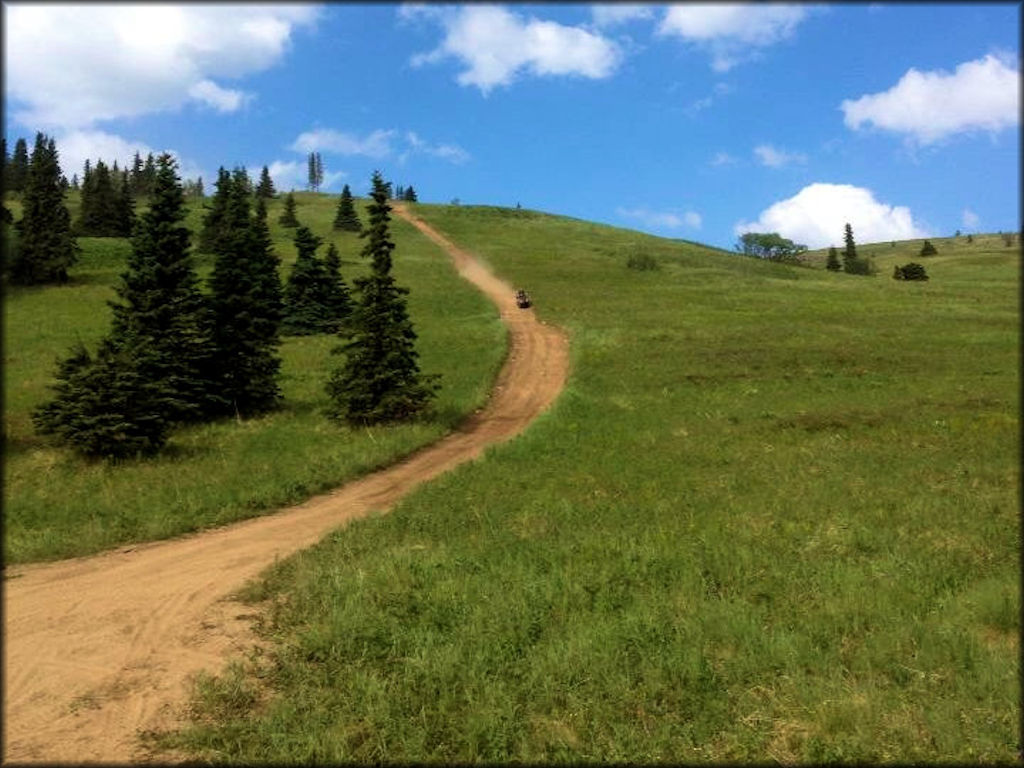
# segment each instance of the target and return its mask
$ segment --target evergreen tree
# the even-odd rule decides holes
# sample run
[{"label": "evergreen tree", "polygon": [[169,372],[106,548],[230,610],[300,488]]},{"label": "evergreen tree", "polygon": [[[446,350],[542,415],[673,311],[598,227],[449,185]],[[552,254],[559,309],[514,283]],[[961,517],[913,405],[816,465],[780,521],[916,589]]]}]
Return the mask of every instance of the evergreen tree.
[{"label": "evergreen tree", "polygon": [[7,177],[11,160],[9,153],[7,149],[6,139],[0,136],[0,144],[2,144],[3,153],[2,164],[0,167],[0,190],[5,191],[7,190]]},{"label": "evergreen tree", "polygon": [[215,186],[215,193],[209,205],[203,206],[206,210],[198,242],[198,251],[206,253],[216,253],[226,227],[226,220],[231,189],[231,175],[222,165],[218,170],[218,177]]},{"label": "evergreen tree", "polygon": [[299,227],[299,222],[296,215],[296,202],[293,193],[289,192],[285,197],[284,202],[284,208],[283,212],[279,218],[279,225],[286,227]]},{"label": "evergreen tree", "polygon": [[404,193],[405,195],[404,187],[400,185],[397,185],[395,191],[395,198],[399,200],[405,200]]},{"label": "evergreen tree", "polygon": [[261,172],[260,179],[255,192],[256,196],[265,199],[270,199],[274,197],[276,193],[273,182],[269,173],[268,167],[264,165]]},{"label": "evergreen tree", "polygon": [[30,162],[23,197],[23,214],[17,225],[18,245],[11,267],[12,281],[23,284],[34,284],[54,282],[65,283],[68,278],[68,268],[77,261],[78,248],[72,235],[70,214],[64,202],[65,193],[59,183],[60,171],[55,141],[38,132]]},{"label": "evergreen tree", "polygon": [[131,194],[129,178],[127,172],[121,175],[121,187],[117,202],[117,218],[116,225],[120,236],[127,237],[131,237],[136,220],[134,208],[134,200]]},{"label": "evergreen tree", "polygon": [[316,188],[318,192],[323,182],[324,176],[324,171],[322,157],[318,151],[315,156],[315,168]]},{"label": "evergreen tree", "polygon": [[55,399],[34,413],[37,428],[91,455],[122,457],[159,450],[174,422],[195,419],[222,402],[207,375],[213,359],[210,318],[189,253],[189,232],[181,223],[184,218],[184,202],[173,159],[165,154],[158,159],[151,207],[141,218],[132,241],[132,253],[117,289],[119,301],[111,302],[113,313],[111,331],[101,343],[95,359],[80,345],[59,365]]},{"label": "evergreen tree", "polygon": [[148,153],[142,172],[142,187],[141,194],[145,196],[151,195],[154,189],[157,171],[155,162],[152,153]]},{"label": "evergreen tree", "polygon": [[201,199],[205,196],[203,181],[202,177],[198,176],[196,181],[195,196]]},{"label": "evergreen tree", "polygon": [[404,194],[402,199],[407,202],[417,202],[417,196],[413,187],[411,185],[404,190]]},{"label": "evergreen tree", "polygon": [[327,327],[328,332],[339,332],[344,326],[351,313],[351,299],[349,289],[340,272],[340,256],[335,245],[332,242],[329,246],[323,262],[327,278],[324,303],[328,316],[332,321]]},{"label": "evergreen tree", "polygon": [[76,225],[76,234],[81,236],[102,237],[124,236],[130,233],[122,230],[124,216],[122,209],[120,190],[116,187],[110,171],[102,160],[98,160],[94,169],[88,172],[87,182],[82,191],[79,220]]},{"label": "evergreen tree", "polygon": [[132,194],[137,197],[142,195],[144,190],[143,163],[140,153],[136,151],[133,157],[132,165],[129,174],[129,181]]},{"label": "evergreen tree", "polygon": [[80,186],[78,178],[77,173],[73,175],[70,187],[76,191],[80,191]]},{"label": "evergreen tree", "polygon": [[6,191],[23,192],[28,182],[30,160],[26,140],[20,136],[16,141],[13,155],[7,172],[6,183]]},{"label": "evergreen tree", "polygon": [[361,223],[355,210],[353,203],[353,199],[348,184],[345,184],[342,190],[335,218],[333,224],[333,229],[359,232],[362,228]]},{"label": "evergreen tree", "polygon": [[332,374],[326,386],[331,403],[329,414],[332,418],[359,425],[410,419],[425,411],[438,387],[435,376],[424,376],[419,371],[414,343],[416,338],[406,307],[407,290],[396,285],[391,274],[393,242],[390,242],[388,188],[378,171],[373,174],[373,202],[369,207],[369,223],[363,235],[368,239],[361,254],[371,260],[371,274],[355,280],[359,297],[346,329],[347,342],[334,351],[345,354],[345,360]]},{"label": "evergreen tree", "polygon": [[842,271],[842,266],[840,262],[836,248],[833,245],[829,250],[827,259],[826,268],[831,271]]},{"label": "evergreen tree", "polygon": [[[244,169],[237,169],[228,182],[228,203],[222,236],[218,240],[215,252],[216,258],[211,279],[211,304],[214,316],[214,336],[217,353],[217,378],[219,390],[228,402],[226,413],[244,416],[259,414],[275,407],[281,398],[277,380],[281,360],[277,354],[280,305],[274,306],[267,299],[271,279],[269,267],[273,267],[273,278],[277,278],[276,263],[270,250],[270,240],[264,215],[253,218],[250,213],[251,193],[246,189]],[[258,258],[252,258],[262,247],[265,252]]]},{"label": "evergreen tree", "polygon": [[936,255],[938,252],[934,245],[928,240],[925,240],[920,251],[919,256],[923,257],[928,256]]},{"label": "evergreen tree", "polygon": [[845,246],[843,254],[843,263],[844,269],[848,274],[856,271],[858,258],[851,225],[846,222],[844,230],[844,242]]},{"label": "evergreen tree", "polygon": [[329,278],[323,264],[316,256],[316,250],[323,241],[304,226],[299,226],[296,231],[294,241],[297,257],[284,289],[285,316],[282,325],[282,332],[293,335],[303,335],[327,332],[330,325],[327,308],[324,301],[328,292]]}]

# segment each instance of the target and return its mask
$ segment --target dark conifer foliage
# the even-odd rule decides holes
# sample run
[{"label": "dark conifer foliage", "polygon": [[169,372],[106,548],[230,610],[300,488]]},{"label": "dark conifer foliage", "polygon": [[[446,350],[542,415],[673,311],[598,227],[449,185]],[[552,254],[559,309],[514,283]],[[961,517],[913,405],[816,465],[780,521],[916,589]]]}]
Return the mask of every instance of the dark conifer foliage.
[{"label": "dark conifer foliage", "polygon": [[357,232],[361,231],[362,226],[354,207],[352,194],[347,183],[342,189],[336,214],[333,224],[333,228],[337,230],[353,231]]},{"label": "dark conifer foliage", "polygon": [[351,313],[351,302],[350,291],[340,272],[340,256],[335,245],[331,242],[324,259],[324,267],[328,278],[325,303],[328,315],[336,321],[328,328],[332,332],[338,332],[343,328]]},{"label": "dark conifer foliage", "polygon": [[34,414],[37,428],[90,455],[122,457],[159,450],[174,422],[194,420],[224,405],[208,375],[214,358],[211,334],[211,317],[200,292],[189,249],[189,232],[181,223],[185,216],[183,196],[173,159],[165,153],[157,161],[151,207],[139,220],[125,272],[117,289],[118,300],[110,303],[113,313],[111,331],[101,343],[95,359],[81,346],[59,365],[55,399]]},{"label": "dark conifer foliage", "polygon": [[343,363],[332,374],[326,387],[330,401],[329,416],[356,426],[411,419],[425,411],[439,386],[436,377],[420,374],[414,342],[417,338],[406,308],[407,289],[397,286],[391,274],[393,244],[389,231],[389,190],[378,171],[373,174],[372,202],[369,207],[369,224],[362,235],[368,239],[361,254],[371,260],[371,274],[355,280],[358,297],[345,332],[348,341],[335,350],[345,355]]},{"label": "dark conifer foliage", "polygon": [[22,284],[63,283],[68,280],[68,270],[77,260],[78,248],[72,235],[70,214],[64,202],[65,191],[61,187],[58,154],[54,140],[38,132],[29,165],[28,175],[23,194],[23,214],[17,224],[18,242],[11,269],[11,281]]},{"label": "dark conifer foliage", "polygon": [[858,259],[851,225],[846,222],[844,230],[844,246],[843,258],[844,268],[846,272],[853,272]]},{"label": "dark conifer foliage", "polygon": [[411,185],[403,191],[402,199],[407,202],[417,202],[417,196],[414,189]]},{"label": "dark conifer foliage", "polygon": [[153,193],[157,173],[156,164],[152,153],[148,153],[143,169],[141,179],[142,183],[139,195],[147,196]]},{"label": "dark conifer foliage", "polygon": [[221,235],[216,242],[216,258],[211,279],[211,304],[214,316],[214,337],[217,354],[217,379],[220,392],[227,401],[226,415],[251,416],[271,410],[281,400],[277,381],[281,361],[276,351],[279,344],[280,302],[275,307],[269,296],[272,278],[278,280],[276,261],[270,251],[270,239],[264,215],[253,218],[250,211],[251,194],[247,187],[244,169],[237,169],[227,181],[227,206]]},{"label": "dark conifer foliage", "polygon": [[136,151],[133,157],[132,167],[129,171],[129,183],[132,194],[137,197],[142,195],[144,187],[143,172],[143,162],[140,154]]},{"label": "dark conifer foliage", "polygon": [[919,253],[921,257],[936,255],[938,252],[934,245],[928,240],[925,240],[923,244]]},{"label": "dark conifer foliage", "polygon": [[16,140],[14,150],[9,166],[6,171],[5,180],[5,190],[15,192],[23,192],[28,182],[29,164],[30,162],[26,139],[20,137]]},{"label": "dark conifer foliage", "polygon": [[284,209],[278,221],[281,226],[288,227],[296,227],[300,226],[299,221],[296,215],[296,202],[293,193],[289,191],[284,199]]},{"label": "dark conifer foliage", "polygon": [[215,186],[215,192],[209,204],[204,206],[206,211],[198,240],[198,251],[206,253],[216,253],[227,226],[226,222],[231,186],[231,175],[223,166],[218,169],[218,176]]},{"label": "dark conifer foliage", "polygon": [[6,191],[7,187],[7,176],[9,167],[11,162],[11,158],[7,148],[6,139],[1,137],[0,138],[0,145],[2,145],[2,166],[0,166],[0,190]]},{"label": "dark conifer foliage", "polygon": [[324,176],[322,159],[319,152],[311,152],[308,156],[308,186],[311,191],[318,191],[323,181]]},{"label": "dark conifer foliage", "polygon": [[826,264],[826,268],[831,271],[842,271],[842,266],[840,262],[836,248],[833,245],[829,250]]},{"label": "dark conifer foliage", "polygon": [[298,226],[293,240],[298,254],[284,289],[285,316],[282,325],[282,332],[292,335],[304,335],[328,332],[329,316],[325,301],[329,279],[324,264],[316,257],[316,250],[323,241],[304,226]]},{"label": "dark conifer foliage", "polygon": [[267,166],[263,165],[261,172],[260,179],[255,192],[256,196],[265,199],[271,199],[275,197],[276,191]]},{"label": "dark conifer foliage", "polygon": [[75,233],[80,236],[103,237],[126,237],[131,235],[131,228],[134,222],[134,201],[130,193],[128,175],[108,169],[103,160],[98,160],[94,169],[86,165],[86,178],[82,190],[79,218],[75,226]]}]

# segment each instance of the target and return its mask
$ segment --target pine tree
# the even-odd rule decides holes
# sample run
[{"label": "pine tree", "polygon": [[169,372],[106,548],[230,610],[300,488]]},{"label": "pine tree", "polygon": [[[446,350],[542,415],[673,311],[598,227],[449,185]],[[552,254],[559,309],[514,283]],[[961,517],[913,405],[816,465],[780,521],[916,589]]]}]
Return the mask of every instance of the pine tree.
[{"label": "pine tree", "polygon": [[269,173],[268,167],[264,165],[261,172],[260,179],[255,192],[256,196],[265,199],[272,199],[276,193],[273,182]]},{"label": "pine tree", "polygon": [[198,251],[205,253],[216,253],[226,227],[226,220],[231,189],[231,175],[222,165],[218,170],[218,176],[213,197],[209,204],[204,206],[206,210],[198,241]]},{"label": "pine tree", "polygon": [[840,262],[836,248],[832,245],[829,249],[826,265],[826,268],[831,271],[842,271],[842,266]]},{"label": "pine tree", "polygon": [[390,242],[388,188],[378,171],[373,174],[372,204],[368,207],[370,219],[364,235],[368,240],[361,254],[371,259],[371,274],[355,281],[359,297],[346,329],[347,342],[334,351],[345,354],[345,360],[332,374],[326,386],[331,403],[329,414],[334,419],[360,425],[411,419],[424,411],[438,389],[437,376],[424,376],[419,371],[414,344],[416,337],[404,300],[409,291],[396,285],[391,274],[393,242]]},{"label": "pine tree", "polygon": [[77,174],[73,174],[70,187],[76,191],[80,191],[80,186],[78,177]]},{"label": "pine tree", "polygon": [[116,223],[119,234],[124,237],[131,237],[136,220],[134,208],[134,200],[131,194],[128,173],[121,174],[121,187],[117,202],[117,219]]},{"label": "pine tree", "polygon": [[333,229],[359,232],[363,228],[354,207],[353,203],[353,199],[348,185],[346,183],[342,189],[336,214],[333,224]]},{"label": "pine tree", "polygon": [[14,151],[5,181],[7,191],[16,192],[23,192],[27,186],[30,160],[26,140],[20,137],[16,140]]},{"label": "pine tree", "polygon": [[323,241],[304,226],[300,226],[296,231],[294,241],[297,257],[284,289],[285,316],[282,325],[282,332],[293,335],[303,335],[327,332],[330,320],[324,300],[328,291],[329,278],[323,264],[316,256],[316,250]]},{"label": "pine tree", "polygon": [[316,188],[318,192],[323,182],[324,176],[324,171],[322,157],[318,151],[315,155],[315,170]]},{"label": "pine tree", "polygon": [[317,174],[316,153],[310,152],[307,158],[307,178],[308,188],[312,191],[316,191],[318,187],[317,180]]},{"label": "pine tree", "polygon": [[121,192],[115,185],[115,180],[108,168],[102,160],[98,160],[94,169],[89,172],[88,181],[83,190],[79,218],[75,228],[78,236],[107,237],[125,236],[131,233],[123,231],[124,213],[122,209]]},{"label": "pine tree", "polygon": [[404,190],[404,194],[402,199],[407,202],[417,202],[417,196],[413,187],[411,185]]},{"label": "pine tree", "polygon": [[856,248],[851,225],[846,222],[844,230],[844,242],[845,246],[843,254],[843,262],[844,270],[848,273],[854,273],[857,268],[858,256],[857,258]]},{"label": "pine tree", "polygon": [[7,148],[6,139],[0,136],[0,144],[2,144],[3,153],[2,162],[2,166],[0,166],[0,191],[6,191],[7,187],[7,180],[11,159]]},{"label": "pine tree", "polygon": [[237,169],[229,181],[228,205],[223,233],[217,244],[215,263],[210,283],[217,355],[217,378],[219,389],[229,404],[227,413],[243,416],[256,415],[276,407],[281,395],[277,383],[280,361],[277,351],[280,307],[271,307],[265,300],[270,277],[264,272],[269,262],[267,258],[252,259],[253,253],[261,247],[269,248],[269,233],[265,228],[265,218],[250,215],[250,192],[246,189],[244,169]]},{"label": "pine tree", "polygon": [[934,245],[928,240],[924,240],[923,244],[919,253],[921,257],[936,255],[938,252]]},{"label": "pine tree", "polygon": [[141,195],[148,196],[153,193],[157,171],[155,162],[152,153],[148,153],[142,172],[142,190]]},{"label": "pine tree", "polygon": [[405,198],[404,196],[405,192],[404,187],[398,184],[395,189],[395,198],[399,200],[404,200]]},{"label": "pine tree", "polygon": [[72,235],[70,214],[64,202],[65,193],[59,183],[60,172],[57,149],[54,140],[38,132],[30,162],[23,197],[23,214],[17,225],[18,245],[11,267],[11,278],[15,283],[34,284],[54,282],[65,283],[68,278],[68,269],[77,261],[78,247]]},{"label": "pine tree", "polygon": [[340,256],[336,246],[332,242],[329,246],[323,262],[327,278],[324,302],[327,314],[331,321],[326,327],[329,332],[335,333],[340,331],[344,326],[351,313],[351,299],[349,289],[340,272]]},{"label": "pine tree", "polygon": [[213,359],[210,318],[189,253],[189,232],[181,223],[184,218],[184,202],[173,159],[165,154],[157,160],[151,207],[141,218],[132,241],[132,251],[117,290],[119,300],[111,303],[113,314],[110,334],[101,342],[95,359],[80,345],[59,365],[55,399],[34,413],[37,428],[91,455],[122,457],[159,450],[174,422],[196,419],[222,402],[207,375]]},{"label": "pine tree", "polygon": [[283,212],[279,218],[279,225],[286,227],[296,227],[300,226],[299,222],[296,215],[296,202],[293,193],[289,192],[285,197],[284,202],[284,208]]},{"label": "pine tree", "polygon": [[142,195],[144,190],[143,163],[140,153],[137,150],[134,155],[129,177],[130,187],[133,195],[137,197]]}]

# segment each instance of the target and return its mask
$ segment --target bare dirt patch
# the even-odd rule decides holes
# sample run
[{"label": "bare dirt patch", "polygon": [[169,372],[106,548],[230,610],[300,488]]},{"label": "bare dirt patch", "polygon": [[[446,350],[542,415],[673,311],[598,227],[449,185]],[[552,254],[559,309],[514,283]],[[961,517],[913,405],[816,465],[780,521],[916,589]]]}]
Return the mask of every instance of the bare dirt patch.
[{"label": "bare dirt patch", "polygon": [[532,311],[516,308],[513,289],[469,255],[396,203],[394,211],[448,251],[461,275],[494,300],[509,331],[509,353],[487,405],[453,433],[389,468],[275,514],[173,540],[129,547],[85,558],[11,568],[5,572],[4,762],[137,762],[155,758],[140,745],[138,733],[170,726],[179,719],[190,681],[201,669],[218,670],[230,658],[255,644],[245,607],[226,599],[235,590],[276,560],[315,543],[331,530],[371,512],[385,510],[415,486],[481,454],[487,446],[513,438],[554,401],[562,389],[568,372],[568,344],[565,334],[538,321]]}]

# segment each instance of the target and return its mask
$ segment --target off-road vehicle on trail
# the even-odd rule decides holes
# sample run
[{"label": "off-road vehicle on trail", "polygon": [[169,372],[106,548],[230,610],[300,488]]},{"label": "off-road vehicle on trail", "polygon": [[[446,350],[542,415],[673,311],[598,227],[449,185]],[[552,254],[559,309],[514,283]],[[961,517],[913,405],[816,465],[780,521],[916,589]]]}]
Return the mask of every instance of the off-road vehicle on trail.
[{"label": "off-road vehicle on trail", "polygon": [[515,294],[515,298],[517,306],[522,309],[529,308],[532,303],[530,296],[524,289],[518,289]]}]

